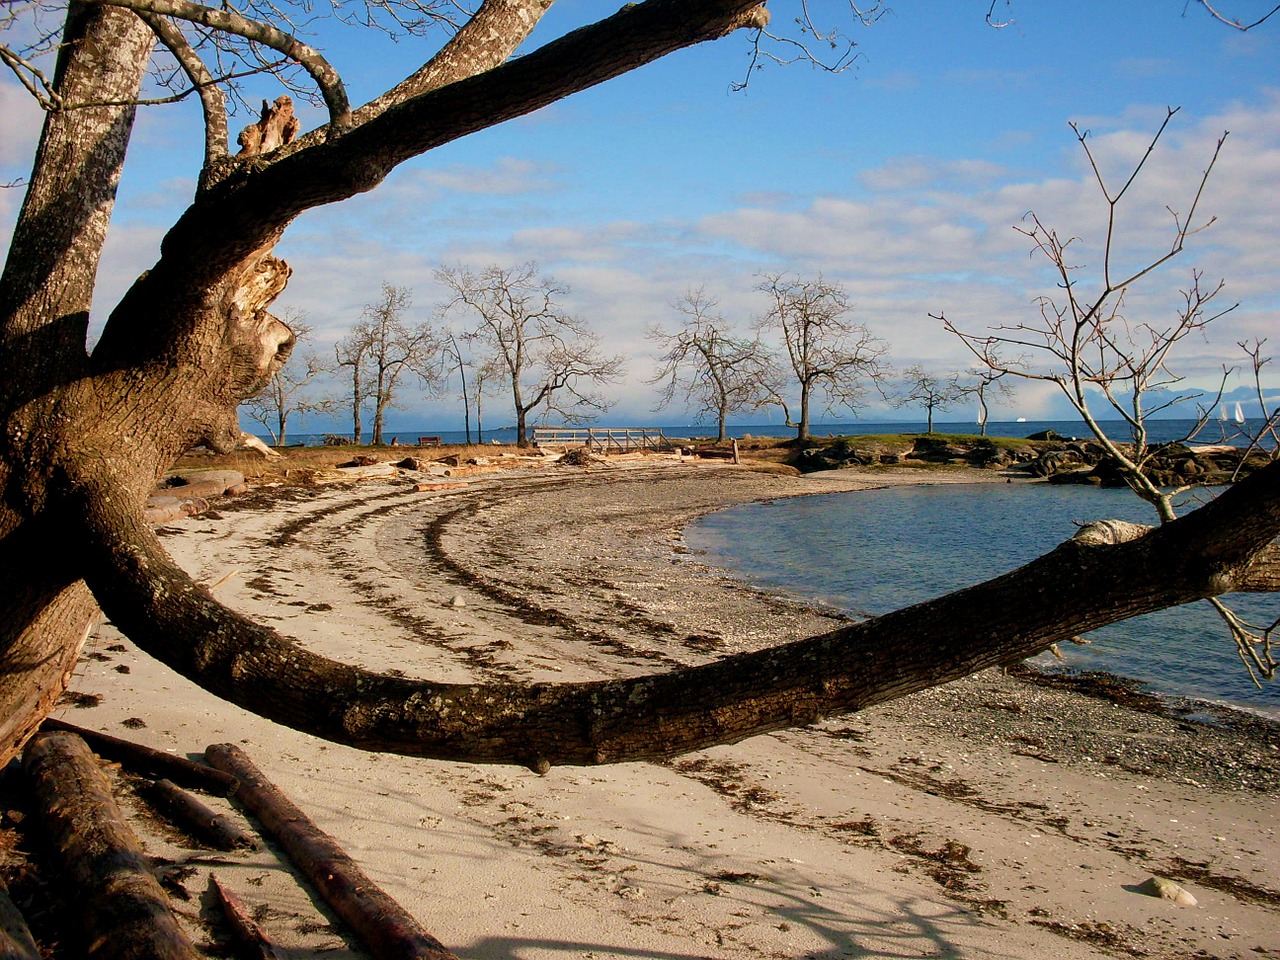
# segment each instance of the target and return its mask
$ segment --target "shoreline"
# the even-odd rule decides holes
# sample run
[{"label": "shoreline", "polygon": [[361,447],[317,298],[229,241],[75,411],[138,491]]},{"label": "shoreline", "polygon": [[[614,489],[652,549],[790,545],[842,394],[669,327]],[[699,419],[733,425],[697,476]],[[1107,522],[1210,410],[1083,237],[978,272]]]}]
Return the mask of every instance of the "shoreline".
[{"label": "shoreline", "polygon": [[[992,671],[869,710],[655,764],[531,772],[364,754],[288,731],[216,700],[146,658],[106,626],[91,641],[72,689],[97,705],[56,711],[61,719],[185,754],[221,739],[236,741],[437,937],[465,958],[624,956],[713,957],[912,955],[999,957],[1191,956],[1280,957],[1280,841],[1274,827],[1280,808],[1280,726],[1249,733],[1141,711]],[[335,659],[437,679],[572,680],[653,672],[832,628],[839,616],[747,586],[689,556],[679,534],[692,517],[734,503],[887,485],[895,473],[798,478],[711,465],[656,467],[617,464],[478,478],[465,488],[427,494],[372,480],[352,489],[253,494],[162,530],[166,548],[228,603]],[[268,896],[279,936],[300,957],[361,958],[289,882],[288,871],[256,861],[242,868],[254,897]],[[1200,907],[1181,907],[1131,891],[1153,874],[1175,879],[1199,898]],[[933,482],[1004,481],[978,471],[928,472]]]}]

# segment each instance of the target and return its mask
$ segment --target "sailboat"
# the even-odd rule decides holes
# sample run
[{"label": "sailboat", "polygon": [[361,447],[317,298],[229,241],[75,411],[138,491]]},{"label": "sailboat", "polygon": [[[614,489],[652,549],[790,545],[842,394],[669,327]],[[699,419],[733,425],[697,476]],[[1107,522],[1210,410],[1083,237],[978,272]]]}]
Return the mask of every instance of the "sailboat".
[{"label": "sailboat", "polygon": [[1225,404],[1221,404],[1220,407],[1219,417],[1218,419],[1223,422],[1227,422],[1229,419],[1227,410]]},{"label": "sailboat", "polygon": [[1234,415],[1235,421],[1239,424],[1245,423],[1245,417],[1242,410],[1241,404],[1238,401],[1235,405]]}]

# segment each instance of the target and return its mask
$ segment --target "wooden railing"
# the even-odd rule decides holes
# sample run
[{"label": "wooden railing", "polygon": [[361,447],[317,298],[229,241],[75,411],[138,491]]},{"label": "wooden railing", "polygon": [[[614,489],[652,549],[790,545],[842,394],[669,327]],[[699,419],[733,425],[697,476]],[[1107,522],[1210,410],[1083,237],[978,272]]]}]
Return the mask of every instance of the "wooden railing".
[{"label": "wooden railing", "polygon": [[602,453],[644,450],[667,451],[672,449],[673,445],[663,434],[661,428],[653,427],[587,427],[581,428],[536,426],[533,430],[533,442],[535,446],[582,446]]}]

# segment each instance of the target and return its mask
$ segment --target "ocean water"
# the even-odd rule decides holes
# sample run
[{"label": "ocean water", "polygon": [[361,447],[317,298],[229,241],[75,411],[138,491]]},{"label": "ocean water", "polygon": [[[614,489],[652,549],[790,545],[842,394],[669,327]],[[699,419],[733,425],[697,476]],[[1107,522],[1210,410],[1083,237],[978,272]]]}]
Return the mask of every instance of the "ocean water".
[{"label": "ocean water", "polygon": [[[815,437],[884,434],[913,434],[926,432],[926,422],[922,421],[868,421],[815,423],[811,431]],[[996,437],[1022,438],[1051,429],[1064,437],[1089,437],[1088,428],[1080,421],[1025,421],[993,421],[988,424],[988,435]],[[1194,427],[1194,421],[1182,419],[1161,419],[1148,421],[1150,441],[1155,443],[1181,439]],[[465,431],[423,428],[411,430],[386,430],[387,443],[395,436],[404,444],[413,444],[419,435],[439,435],[445,443],[463,443],[466,439]],[[796,429],[776,423],[733,425],[728,432],[733,437],[793,437]],[[1212,421],[1197,437],[1196,443],[1241,443],[1235,423]],[[687,424],[683,425],[660,425],[666,436],[676,438],[715,436],[715,425]],[[978,425],[968,422],[935,422],[935,433],[978,434]],[[515,431],[512,427],[484,430],[484,442],[515,443]],[[322,444],[324,433],[291,433],[286,437],[289,444],[317,445]],[[1103,423],[1109,435],[1121,440],[1127,436],[1123,422]],[[647,423],[616,424],[616,426],[652,426]],[[1259,428],[1262,421],[1249,421],[1248,426]],[[269,443],[271,438],[262,434],[260,438]]]},{"label": "ocean water", "polygon": [[[733,508],[703,517],[686,530],[687,544],[704,560],[757,585],[826,604],[859,616],[878,615],[992,578],[1028,562],[1073,535],[1079,523],[1106,517],[1156,523],[1154,511],[1126,490],[1024,483],[905,487],[787,499]],[[1263,681],[1261,691],[1251,683],[1222,622],[1206,603],[1196,603],[1135,618],[1091,633],[1089,646],[1062,645],[1069,667],[1104,671],[1144,681],[1155,692],[1229,704],[1280,718],[1280,681]],[[1253,623],[1268,625],[1280,617],[1280,598],[1238,594],[1227,598],[1234,609]]]}]

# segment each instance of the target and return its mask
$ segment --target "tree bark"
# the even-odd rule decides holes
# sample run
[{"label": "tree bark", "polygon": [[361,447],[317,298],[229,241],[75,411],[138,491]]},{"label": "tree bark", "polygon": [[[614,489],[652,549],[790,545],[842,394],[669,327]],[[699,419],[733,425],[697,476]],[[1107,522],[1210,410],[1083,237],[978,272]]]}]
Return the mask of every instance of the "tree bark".
[{"label": "tree bark", "polygon": [[61,720],[48,717],[41,726],[47,732],[65,732],[77,735],[100,756],[119,763],[136,773],[169,779],[184,786],[199,789],[222,796],[230,796],[239,785],[234,778],[207,765],[102,733],[81,728]]},{"label": "tree bark", "polygon": [[[75,418],[66,409],[66,387],[84,374],[86,333],[97,269],[134,118],[134,107],[125,105],[56,110],[47,116],[32,176],[12,239],[0,285],[0,409],[7,428],[0,432],[0,579],[6,585],[0,604],[0,760],[7,761],[38,726],[67,685],[81,646],[98,614],[96,602],[62,557],[52,555],[48,543],[59,536],[56,524],[38,516],[47,504],[46,477],[74,434]],[[114,100],[127,104],[136,97],[153,37],[133,13],[74,2],[70,5],[54,84],[64,104]]]},{"label": "tree bark", "polygon": [[41,955],[24,917],[12,901],[4,884],[0,881],[0,960],[41,960]]},{"label": "tree bark", "polygon": [[218,850],[230,851],[238,848],[257,849],[257,844],[251,835],[228,816],[217,813],[200,801],[166,779],[144,783],[138,792],[160,811],[197,839]]},{"label": "tree bark", "polygon": [[201,960],[177,920],[167,897],[152,874],[146,856],[111,795],[111,789],[84,742],[71,733],[41,733],[28,744],[24,761],[55,856],[74,890],[87,941],[86,954],[101,960]]},{"label": "tree bark", "polygon": [[241,947],[240,955],[247,960],[286,960],[284,954],[273,945],[250,915],[242,900],[215,875],[210,874],[210,886],[221,907],[223,915],[231,929],[235,940]]}]

